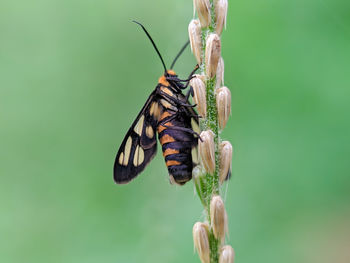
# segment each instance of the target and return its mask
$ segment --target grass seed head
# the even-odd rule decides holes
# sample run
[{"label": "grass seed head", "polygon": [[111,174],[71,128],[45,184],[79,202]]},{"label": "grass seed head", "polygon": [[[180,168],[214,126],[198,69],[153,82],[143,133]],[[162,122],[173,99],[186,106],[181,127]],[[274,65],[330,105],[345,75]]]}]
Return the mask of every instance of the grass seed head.
[{"label": "grass seed head", "polygon": [[226,28],[227,9],[228,7],[228,0],[217,0],[215,4],[215,10],[216,30],[217,34],[221,35],[222,32],[224,27]]},{"label": "grass seed head", "polygon": [[210,79],[214,77],[216,73],[219,60],[221,56],[221,41],[219,35],[213,33],[208,36],[208,37],[206,41],[205,62],[206,66],[206,73]]},{"label": "grass seed head", "polygon": [[216,90],[216,101],[218,113],[218,120],[220,128],[223,129],[225,127],[230,114],[231,114],[231,93],[229,89],[225,86]]},{"label": "grass seed head", "polygon": [[225,208],[224,203],[222,199],[219,195],[214,195],[216,196],[213,196],[211,201],[210,204],[210,209],[211,225],[215,238],[216,238],[222,242],[223,242],[225,238],[225,234],[227,231],[227,214]]},{"label": "grass seed head", "polygon": [[198,146],[199,148],[199,153],[204,167],[207,172],[211,174],[214,173],[215,169],[215,152],[214,135],[212,131],[210,130],[206,130],[208,131],[202,131],[200,135],[201,139]]},{"label": "grass seed head", "polygon": [[226,180],[228,176],[231,171],[232,163],[232,158],[233,148],[230,142],[228,141],[223,141],[220,145],[220,165],[219,180],[222,185],[225,180]]},{"label": "grass seed head", "polygon": [[218,62],[217,70],[216,75],[216,88],[220,88],[224,83],[224,61],[222,57],[221,56]]},{"label": "grass seed head", "polygon": [[200,258],[202,263],[210,263],[210,251],[208,235],[208,230],[209,228],[207,224],[201,222],[197,222],[193,227],[193,239],[195,247]]},{"label": "grass seed head", "polygon": [[233,248],[231,246],[227,245],[226,245],[221,248],[219,259],[219,263],[234,263],[234,258],[235,254]]},{"label": "grass seed head", "polygon": [[210,6],[210,1],[208,0],[195,0],[193,1],[194,5],[194,8],[197,12],[199,20],[200,20],[201,27],[204,28],[208,27],[211,21]]},{"label": "grass seed head", "polygon": [[190,84],[192,86],[194,93],[193,99],[197,107],[199,115],[205,118],[206,116],[206,93],[205,84],[200,77],[196,77],[200,75],[195,75],[195,77],[191,79]]},{"label": "grass seed head", "polygon": [[200,23],[198,19],[193,19],[189,24],[188,28],[190,43],[192,52],[194,55],[199,65],[201,64],[201,51],[202,47],[201,34],[201,28]]}]

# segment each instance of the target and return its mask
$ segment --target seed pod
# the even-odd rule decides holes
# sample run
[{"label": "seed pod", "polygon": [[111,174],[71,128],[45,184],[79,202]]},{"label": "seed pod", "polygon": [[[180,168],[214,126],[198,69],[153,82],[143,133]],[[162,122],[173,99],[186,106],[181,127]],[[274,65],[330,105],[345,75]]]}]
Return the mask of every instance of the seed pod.
[{"label": "seed pod", "polygon": [[217,34],[221,35],[224,26],[226,29],[226,19],[227,15],[228,1],[226,0],[217,0],[215,5],[216,23],[216,30]]},{"label": "seed pod", "polygon": [[206,76],[205,75],[195,74],[196,77],[200,79],[204,82],[206,82]]},{"label": "seed pod", "polygon": [[222,57],[220,57],[220,60],[219,58],[216,74],[216,87],[217,89],[221,87],[224,83],[224,61]]},{"label": "seed pod", "polygon": [[195,77],[190,80],[190,85],[192,86],[194,93],[193,99],[194,99],[195,104],[197,104],[197,107],[199,115],[205,118],[206,116],[206,90],[204,82],[200,78],[195,75]]},{"label": "seed pod", "polygon": [[220,165],[219,180],[221,184],[230,177],[231,173],[232,161],[232,157],[233,149],[231,143],[228,141],[223,141],[220,145]]},{"label": "seed pod", "polygon": [[224,204],[222,198],[218,195],[212,197],[212,199],[210,203],[210,207],[211,227],[212,227],[214,236],[222,242],[223,242],[225,238],[225,234],[227,231],[227,215]]},{"label": "seed pod", "polygon": [[201,64],[201,51],[202,47],[201,38],[201,30],[200,23],[198,19],[193,19],[189,24],[188,28],[191,50],[195,57],[199,65]]},{"label": "seed pod", "polygon": [[204,28],[208,27],[211,20],[210,7],[210,1],[208,0],[195,0],[193,1],[194,5],[194,9],[197,11],[198,17],[200,21],[201,27]]},{"label": "seed pod", "polygon": [[205,59],[206,67],[206,73],[211,79],[215,76],[217,69],[219,59],[221,56],[221,41],[219,35],[213,33],[208,36],[206,43]]},{"label": "seed pod", "polygon": [[210,130],[206,130],[208,131],[202,131],[200,135],[201,139],[201,140],[197,141],[199,142],[198,147],[199,153],[203,163],[204,167],[207,172],[212,174],[215,170],[215,152],[214,139],[214,135],[212,131]]},{"label": "seed pod", "polygon": [[231,94],[230,90],[226,87],[225,86],[216,90],[216,101],[218,113],[218,119],[220,128],[223,129],[225,127],[230,114],[231,114]]},{"label": "seed pod", "polygon": [[233,248],[231,246],[227,245],[225,246],[223,246],[220,251],[219,262],[220,263],[234,263],[234,258],[235,254]]},{"label": "seed pod", "polygon": [[210,252],[208,234],[208,225],[204,223],[200,222],[196,222],[193,228],[193,236],[194,244],[202,263],[210,263]]}]

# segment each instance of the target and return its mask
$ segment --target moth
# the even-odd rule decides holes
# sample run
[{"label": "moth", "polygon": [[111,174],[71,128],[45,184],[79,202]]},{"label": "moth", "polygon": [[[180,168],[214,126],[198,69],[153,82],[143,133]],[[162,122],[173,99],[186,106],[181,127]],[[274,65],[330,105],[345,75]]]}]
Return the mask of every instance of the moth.
[{"label": "moth", "polygon": [[[171,182],[176,184],[183,185],[192,178],[192,169],[198,163],[197,154],[197,149],[199,134],[198,115],[189,102],[189,96],[194,94],[191,86],[186,96],[181,92],[189,85],[189,81],[192,77],[198,66],[192,71],[188,79],[183,80],[179,79],[175,72],[167,69],[160,53],[151,37],[142,24],[135,21],[134,22],[140,25],[150,40],[160,59],[164,68],[164,73],[159,79],[156,87],[147,100],[126,134],[116,155],[114,166],[114,179],[116,183],[121,184],[128,183],[144,170],[157,153],[157,134],[161,145],[166,165],[167,166]],[[185,49],[189,43],[188,41],[175,58],[171,66],[172,69],[176,61]]]}]

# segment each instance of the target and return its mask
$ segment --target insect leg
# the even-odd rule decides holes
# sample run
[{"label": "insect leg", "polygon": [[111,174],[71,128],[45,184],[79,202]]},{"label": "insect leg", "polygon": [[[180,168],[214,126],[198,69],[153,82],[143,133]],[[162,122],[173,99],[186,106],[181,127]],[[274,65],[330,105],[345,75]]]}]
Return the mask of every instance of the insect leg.
[{"label": "insect leg", "polygon": [[190,107],[196,107],[196,105],[193,105],[187,104],[178,99],[171,96],[167,94],[162,91],[158,91],[158,95],[159,94],[164,97],[167,98],[170,103],[172,102],[176,103],[181,106]]},{"label": "insect leg", "polygon": [[199,66],[198,64],[197,64],[192,72],[190,73],[188,78],[184,80],[182,80],[176,77],[167,77],[167,80],[171,80],[175,82],[186,82],[186,85],[180,85],[179,88],[181,89],[185,89],[189,85],[189,81],[194,78],[193,74],[198,70]]},{"label": "insect leg", "polygon": [[174,115],[168,118],[162,120],[158,122],[158,125],[162,125],[163,127],[167,127],[163,125],[163,124],[168,122],[176,118],[177,116],[177,114],[174,114]]},{"label": "insect leg", "polygon": [[183,80],[178,78],[179,77],[167,77],[166,79],[171,81],[180,82],[187,82],[191,80],[193,77],[194,79],[194,76],[190,76],[189,78]]},{"label": "insect leg", "polygon": [[[199,134],[195,132],[191,129],[182,127],[172,126],[165,125],[165,123],[167,123],[171,121],[177,117],[179,112],[176,112],[175,114],[168,118],[164,119],[160,121],[159,121],[157,125],[160,125],[166,128],[177,130],[179,130],[195,134],[196,135],[199,137]],[[188,115],[191,117],[200,117],[197,115]]]},{"label": "insect leg", "polygon": [[191,76],[199,69],[199,65],[197,64],[194,69],[190,74],[189,76]]},{"label": "insect leg", "polygon": [[[188,84],[189,86],[189,81],[194,77],[193,74],[198,70],[199,66],[198,64],[197,64],[194,69],[190,74],[188,78],[189,80],[188,82],[187,80],[186,86],[185,84],[184,89],[187,88]],[[193,94],[192,95],[193,97]]]},{"label": "insect leg", "polygon": [[179,82],[186,82],[190,81],[193,77],[193,74],[197,71],[199,67],[198,64],[195,67],[195,68],[189,75],[187,79],[183,80],[179,79],[178,77],[174,77],[170,76],[166,77],[167,80],[171,80]]},{"label": "insect leg", "polygon": [[192,86],[191,85],[185,97],[187,102],[189,102],[189,97],[191,94],[192,98],[194,95],[194,91]]}]

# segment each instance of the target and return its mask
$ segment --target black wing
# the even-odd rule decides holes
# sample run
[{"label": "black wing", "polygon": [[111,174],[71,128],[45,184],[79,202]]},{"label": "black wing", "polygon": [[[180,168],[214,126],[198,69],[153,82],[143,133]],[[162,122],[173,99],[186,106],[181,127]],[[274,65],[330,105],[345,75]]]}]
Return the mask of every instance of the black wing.
[{"label": "black wing", "polygon": [[152,160],[155,155],[157,150],[156,133],[156,127],[161,108],[155,98],[155,92],[153,92],[148,99],[127,133],[117,153],[114,165],[114,179],[116,183],[121,184],[128,183],[140,173],[144,170],[148,163]]}]

